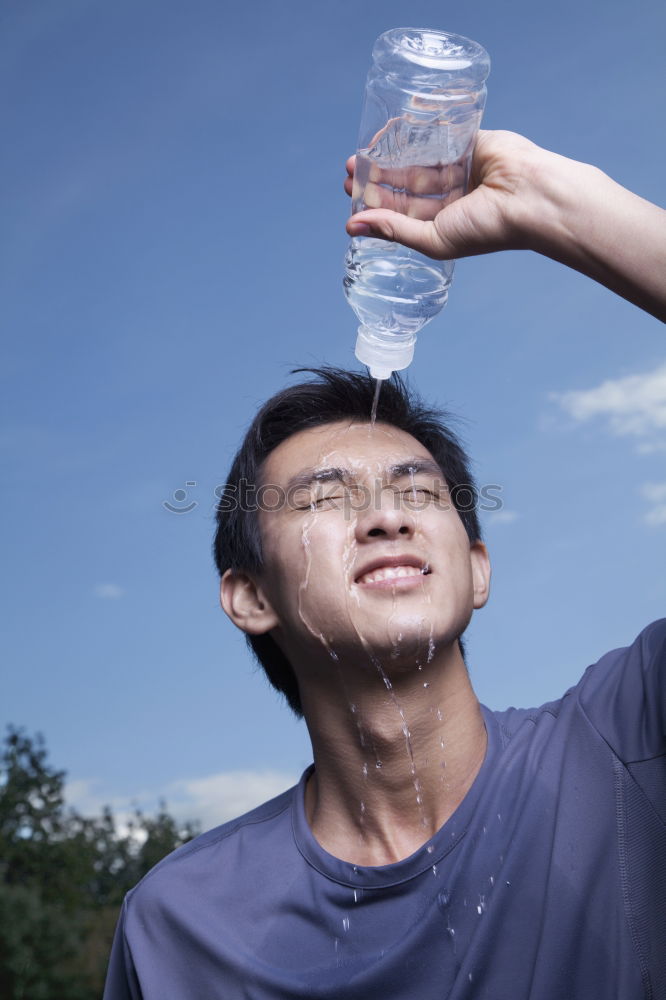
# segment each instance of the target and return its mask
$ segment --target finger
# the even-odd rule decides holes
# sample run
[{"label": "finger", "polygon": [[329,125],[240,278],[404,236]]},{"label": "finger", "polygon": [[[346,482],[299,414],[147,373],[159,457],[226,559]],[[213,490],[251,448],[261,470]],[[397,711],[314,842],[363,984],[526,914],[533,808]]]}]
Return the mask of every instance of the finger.
[{"label": "finger", "polygon": [[431,220],[435,218],[443,206],[443,201],[439,198],[427,196],[419,197],[407,191],[395,191],[370,183],[365,188],[363,199],[365,209],[385,209],[403,214],[412,218],[423,220]]},{"label": "finger", "polygon": [[350,196],[352,195],[354,171],[355,169],[356,156],[352,155],[347,160],[345,165],[347,173],[347,175],[343,183],[344,191]]},{"label": "finger", "polygon": [[413,165],[405,167],[384,167],[373,161],[368,172],[368,180],[398,194],[439,196],[443,197],[451,188],[463,186],[465,173],[464,165],[459,162],[447,164],[443,163],[431,166]]},{"label": "finger", "polygon": [[464,193],[464,189],[460,186],[459,188],[449,191],[446,196],[441,198],[423,197],[424,198],[411,197],[407,200],[404,213],[413,218],[425,221],[432,221],[439,215],[442,209],[452,202],[462,197]]},{"label": "finger", "polygon": [[365,209],[386,209],[398,212],[416,219],[425,220],[433,220],[445,206],[461,197],[464,193],[463,183],[465,178],[460,173],[455,180],[451,177],[451,184],[444,193],[440,191],[433,193],[427,192],[419,194],[408,189],[396,190],[371,182],[367,183],[363,193],[361,206]]},{"label": "finger", "polygon": [[383,209],[373,209],[356,214],[348,220],[346,228],[350,236],[370,236],[400,243],[435,259],[451,259],[454,255],[439,234],[431,221],[424,221]]}]

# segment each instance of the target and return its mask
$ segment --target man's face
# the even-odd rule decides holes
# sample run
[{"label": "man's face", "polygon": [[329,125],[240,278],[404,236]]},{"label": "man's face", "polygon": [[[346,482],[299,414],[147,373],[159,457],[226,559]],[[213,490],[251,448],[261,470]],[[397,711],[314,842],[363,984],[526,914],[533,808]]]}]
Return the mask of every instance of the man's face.
[{"label": "man's face", "polygon": [[415,658],[425,664],[443,644],[451,644],[465,628],[474,608],[486,603],[487,589],[485,547],[480,543],[471,544],[449,496],[444,478],[429,452],[410,435],[392,426],[338,422],[296,433],[271,452],[262,471],[263,495],[270,505],[269,483],[281,489],[274,496],[287,499],[277,509],[259,512],[264,558],[261,586],[280,622],[272,634],[295,667],[326,651],[339,661],[368,659],[366,653],[398,668]]}]

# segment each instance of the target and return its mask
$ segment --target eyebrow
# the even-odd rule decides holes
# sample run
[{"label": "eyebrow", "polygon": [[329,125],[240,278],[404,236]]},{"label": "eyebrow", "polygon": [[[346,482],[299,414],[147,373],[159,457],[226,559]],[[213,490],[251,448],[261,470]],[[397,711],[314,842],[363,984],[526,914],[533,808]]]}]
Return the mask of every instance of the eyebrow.
[{"label": "eyebrow", "polygon": [[444,478],[441,468],[433,459],[413,458],[391,466],[387,470],[387,477],[389,481],[419,474],[426,474],[438,478]]},{"label": "eyebrow", "polygon": [[340,467],[330,467],[328,468],[318,469],[308,468],[303,470],[291,478],[287,484],[287,492],[308,488],[314,483],[327,482],[339,482],[347,486],[353,479],[352,473],[347,469]]},{"label": "eyebrow", "polygon": [[[287,492],[307,488],[316,483],[327,482],[338,482],[346,486],[354,482],[355,477],[353,472],[343,467],[329,467],[321,469],[307,468],[298,473],[289,480],[287,486]],[[436,478],[443,477],[442,470],[434,460],[414,457],[387,467],[386,476],[388,482],[419,474],[426,474]]]}]

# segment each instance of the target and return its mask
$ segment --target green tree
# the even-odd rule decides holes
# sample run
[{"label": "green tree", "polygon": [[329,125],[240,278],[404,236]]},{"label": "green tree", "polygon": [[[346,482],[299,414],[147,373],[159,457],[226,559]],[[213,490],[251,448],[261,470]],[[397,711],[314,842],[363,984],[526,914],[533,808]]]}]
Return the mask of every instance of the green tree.
[{"label": "green tree", "polygon": [[127,833],[119,835],[111,810],[106,808],[99,817],[84,817],[64,805],[65,772],[51,766],[43,737],[30,738],[24,731],[10,726],[0,756],[0,997],[7,1000],[97,1000],[100,994],[118,910],[124,894],[162,857],[197,833],[195,825],[179,826],[162,803],[155,818],[136,811]]}]

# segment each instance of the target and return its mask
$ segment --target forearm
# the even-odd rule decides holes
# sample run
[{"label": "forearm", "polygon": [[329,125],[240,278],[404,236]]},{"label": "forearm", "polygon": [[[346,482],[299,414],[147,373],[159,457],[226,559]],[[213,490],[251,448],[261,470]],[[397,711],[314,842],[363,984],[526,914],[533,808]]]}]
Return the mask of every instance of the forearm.
[{"label": "forearm", "polygon": [[525,245],[587,275],[662,320],[666,322],[666,212],[622,187],[596,167],[569,160],[556,154],[540,151],[543,155],[531,167],[531,198],[516,201],[517,226],[524,234]]},{"label": "forearm", "polygon": [[[437,259],[450,259],[516,248],[535,250],[583,273],[666,322],[666,212],[620,186],[596,167],[544,150],[515,132],[481,131],[474,152],[470,192],[442,209],[432,221],[424,221],[419,209],[401,215],[384,207],[364,211],[351,218],[346,227],[352,236],[372,235],[400,242]],[[350,176],[354,166],[351,159],[347,165]],[[351,194],[351,175],[345,187]]]}]

